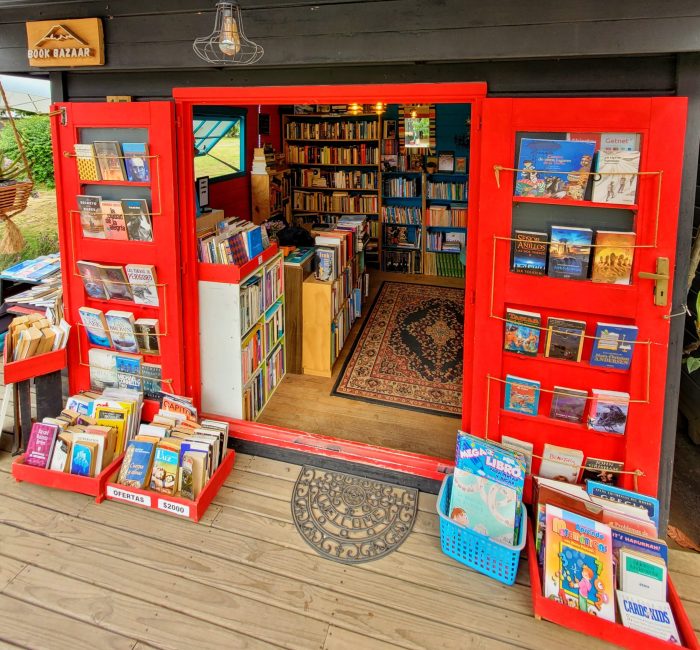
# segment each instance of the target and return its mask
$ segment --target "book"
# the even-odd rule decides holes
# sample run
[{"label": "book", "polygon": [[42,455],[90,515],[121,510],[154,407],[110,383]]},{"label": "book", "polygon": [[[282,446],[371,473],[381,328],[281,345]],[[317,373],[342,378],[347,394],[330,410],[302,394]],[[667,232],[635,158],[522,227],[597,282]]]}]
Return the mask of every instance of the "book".
[{"label": "book", "polygon": [[615,486],[593,481],[588,481],[586,485],[587,493],[599,500],[608,501],[614,504],[621,504],[636,507],[645,510],[652,521],[658,528],[659,522],[659,503],[656,498],[643,494]]},{"label": "book", "polygon": [[99,348],[90,348],[88,351],[88,361],[90,368],[90,387],[97,391],[101,391],[107,387],[117,387],[116,360],[116,352]]},{"label": "book", "polygon": [[626,593],[658,601],[667,601],[667,567],[665,562],[657,556],[633,550],[628,547],[622,547],[619,551],[618,569],[619,581],[619,588]]},{"label": "book", "polygon": [[98,426],[112,427],[116,430],[115,453],[118,454],[125,448],[125,444],[127,440],[127,430],[129,423],[129,413],[127,409],[117,405],[113,406],[101,405],[95,406],[95,419]]},{"label": "book", "polygon": [[530,356],[537,356],[540,337],[541,315],[535,312],[522,311],[517,309],[506,308],[506,317],[504,341],[504,350]]},{"label": "book", "polygon": [[543,576],[545,597],[615,623],[614,583],[611,530],[609,526],[552,505],[546,504],[545,509],[546,522]]},{"label": "book", "polygon": [[140,318],[134,322],[134,328],[139,350],[142,354],[155,355],[159,355],[160,353],[158,326],[159,324],[158,319],[148,318]]},{"label": "book", "polygon": [[515,230],[513,236],[514,241],[511,242],[511,264],[510,269],[512,272],[531,275],[544,275],[546,270],[547,248],[548,237],[547,233],[531,231]]},{"label": "book", "polygon": [[[105,465],[104,461],[110,457],[107,448],[107,436],[105,432],[97,433],[98,432],[78,431],[73,434],[73,450],[82,443],[88,443],[93,450],[94,448],[95,459],[91,474],[84,474],[86,475],[93,476],[100,473]],[[71,458],[71,473],[77,473],[72,471],[76,458],[72,453]],[[98,428],[103,430],[103,427]]]},{"label": "book", "polygon": [[101,265],[95,263],[83,261],[77,261],[76,265],[83,282],[86,293],[91,299],[105,300],[109,298],[104,282]]},{"label": "book", "polygon": [[123,266],[111,265],[106,265],[102,264],[100,270],[105,288],[109,299],[118,299],[133,302],[133,294],[125,272]]},{"label": "book", "polygon": [[619,434],[624,434],[626,427],[630,395],[625,392],[613,391],[598,389],[592,389],[592,397],[588,419],[588,428],[599,432]]},{"label": "book", "polygon": [[540,382],[519,377],[512,375],[506,375],[504,409],[510,411],[535,416],[538,414],[538,410],[540,393]]},{"label": "book", "polygon": [[142,363],[141,368],[143,383],[144,398],[160,401],[162,400],[162,370],[161,365],[149,363]]},{"label": "book", "polygon": [[59,431],[59,426],[52,424],[35,422],[32,426],[28,443],[24,456],[24,463],[31,466],[45,468],[49,465],[51,458],[55,441]]},{"label": "book", "polygon": [[589,261],[593,236],[593,231],[589,228],[561,226],[552,226],[550,237],[548,275],[555,278],[574,279],[586,279],[588,273]]},{"label": "book", "polygon": [[79,179],[88,181],[93,180],[100,180],[102,179],[95,154],[95,150],[93,145],[89,143],[80,144],[80,143],[73,144],[76,158]]},{"label": "book", "polygon": [[67,472],[70,468],[69,460],[71,453],[71,434],[61,433],[57,437],[54,446],[49,466],[52,471]]},{"label": "book", "polygon": [[284,263],[287,265],[300,266],[304,264],[309,258],[313,256],[315,251],[313,247],[300,247],[289,253],[284,259]]},{"label": "book", "polygon": [[113,240],[127,240],[129,239],[121,201],[102,200],[101,204],[103,213],[103,225],[105,233],[105,238]]},{"label": "book", "polygon": [[631,280],[632,266],[636,236],[635,232],[619,232],[598,230],[595,235],[595,246],[592,265],[591,278],[593,282],[629,285]]},{"label": "book", "polygon": [[200,451],[190,450],[183,453],[180,470],[180,484],[179,488],[181,497],[193,500],[198,498],[206,482],[207,477],[206,464],[206,455]]},{"label": "book", "polygon": [[76,200],[80,216],[80,220],[83,236],[89,238],[97,238],[104,239],[106,236],[103,223],[103,210],[100,196],[82,195],[77,195]]},{"label": "book", "polygon": [[545,443],[543,450],[539,472],[539,476],[543,478],[548,478],[573,484],[578,483],[578,478],[584,457],[583,451],[576,449],[568,448]]},{"label": "book", "polygon": [[317,280],[324,281],[333,281],[337,276],[336,252],[332,247],[326,246],[316,246],[316,265],[315,276]]},{"label": "book", "polygon": [[118,477],[117,482],[128,487],[133,487],[142,489],[147,487],[150,479],[155,443],[149,441],[133,439],[128,443]]},{"label": "book", "polygon": [[640,151],[640,134],[636,133],[621,133],[604,133],[600,134],[599,149],[610,151]]},{"label": "book", "polygon": [[581,321],[550,317],[547,322],[547,336],[545,350],[545,357],[560,359],[577,362],[581,360],[586,325],[585,321]]},{"label": "book", "polygon": [[124,158],[124,163],[127,179],[132,182],[150,182],[150,171],[148,155],[148,147],[147,143],[129,143],[125,142],[121,145]]},{"label": "book", "polygon": [[79,314],[86,331],[89,344],[108,348],[112,348],[112,341],[105,317],[102,311],[97,309],[84,306],[79,308]]},{"label": "book", "polygon": [[122,352],[138,353],[139,349],[135,334],[134,325],[135,322],[133,313],[119,310],[111,310],[106,313],[106,320],[115,350]]},{"label": "book", "polygon": [[626,548],[648,554],[658,558],[668,566],[668,548],[666,542],[660,539],[655,539],[640,535],[620,530],[615,524],[611,525],[613,545],[613,556],[619,559],[619,553],[622,548]]},{"label": "book", "polygon": [[518,164],[519,171],[516,178],[515,195],[520,196],[555,198],[574,200],[583,200],[588,182],[595,150],[595,142],[522,138],[520,145]]},{"label": "book", "polygon": [[159,492],[167,494],[175,494],[178,485],[179,455],[178,451],[166,448],[160,445],[156,446],[151,475],[150,489]]},{"label": "book", "polygon": [[508,448],[521,453],[525,460],[526,464],[526,473],[530,475],[532,468],[532,460],[534,449],[533,443],[528,442],[511,437],[512,436],[502,435],[501,441],[501,445]]},{"label": "book", "polygon": [[252,259],[264,251],[261,229],[260,226],[256,226],[251,228],[245,232],[245,238],[247,246],[247,251],[249,259]]},{"label": "book", "polygon": [[126,275],[131,285],[134,300],[137,304],[141,304],[153,306],[159,306],[159,301],[156,270],[155,266],[146,264],[126,264]]},{"label": "book", "polygon": [[70,473],[81,476],[94,477],[96,473],[98,450],[98,446],[96,442],[82,441],[74,441],[72,445],[72,450],[70,464]]},{"label": "book", "polygon": [[114,141],[96,141],[93,143],[95,153],[101,176],[103,180],[120,181],[126,180],[126,175],[124,165],[121,156],[121,150],[118,142]]},{"label": "book", "polygon": [[588,399],[588,395],[587,391],[558,386],[554,386],[553,390],[550,414],[550,418],[576,423],[582,423]]},{"label": "book", "polygon": [[629,628],[677,645],[681,645],[680,637],[670,605],[666,602],[655,601],[628,593],[618,588],[617,593],[617,600],[622,624]]},{"label": "book", "polygon": [[134,355],[118,354],[116,360],[117,384],[119,388],[124,388],[138,391],[142,391],[141,368],[141,357]]},{"label": "book", "polygon": [[121,201],[121,207],[125,221],[128,239],[134,241],[153,241],[152,223],[147,202],[145,199],[125,199]]},{"label": "book", "polygon": [[499,542],[511,545],[517,543],[526,471],[526,463],[520,453],[492,444],[480,438],[459,431],[456,449],[455,470],[450,501],[450,518],[456,522]]},{"label": "book", "polygon": [[593,182],[592,200],[595,202],[631,205],[635,203],[640,157],[640,151],[629,151],[605,149],[601,149],[598,154],[596,169],[596,175]]},{"label": "book", "polygon": [[595,337],[590,358],[590,365],[625,370],[630,367],[638,332],[638,327],[631,325],[627,325],[603,323],[597,323]]},{"label": "book", "polygon": [[620,475],[618,472],[624,469],[624,462],[611,460],[587,457],[581,480],[585,485],[589,480],[607,484],[615,485]]}]

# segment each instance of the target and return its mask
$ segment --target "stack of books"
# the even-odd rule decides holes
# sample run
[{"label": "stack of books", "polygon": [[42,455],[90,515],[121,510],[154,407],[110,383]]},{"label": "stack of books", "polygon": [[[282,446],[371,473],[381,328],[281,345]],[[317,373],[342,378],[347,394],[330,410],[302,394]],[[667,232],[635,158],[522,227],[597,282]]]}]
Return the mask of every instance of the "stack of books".
[{"label": "stack of books", "polygon": [[231,217],[217,223],[216,225],[199,232],[197,236],[198,258],[200,262],[219,264],[234,264],[240,266],[261,254],[270,244],[267,231],[264,227],[236,217]]},{"label": "stack of books", "polygon": [[71,327],[63,320],[57,325],[47,318],[37,313],[33,313],[15,318],[11,321],[5,341],[5,345],[7,349],[7,360],[18,361],[66,347]]}]

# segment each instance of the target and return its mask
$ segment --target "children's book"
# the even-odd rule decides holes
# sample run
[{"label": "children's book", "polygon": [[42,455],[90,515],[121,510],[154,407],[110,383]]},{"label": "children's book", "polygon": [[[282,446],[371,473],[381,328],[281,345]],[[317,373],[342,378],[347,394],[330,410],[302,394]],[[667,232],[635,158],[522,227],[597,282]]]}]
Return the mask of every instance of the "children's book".
[{"label": "children's book", "polygon": [[590,359],[590,365],[625,370],[630,367],[638,332],[638,327],[631,325],[627,325],[603,323],[598,323]]},{"label": "children's book", "polygon": [[122,201],[103,200],[101,203],[103,214],[103,225],[106,238],[116,240],[128,240],[128,235],[125,218],[122,208]]},{"label": "children's book", "polygon": [[545,356],[569,361],[580,362],[582,353],[586,326],[585,321],[581,321],[568,319],[549,317],[547,324],[547,339],[545,349]]},{"label": "children's book", "polygon": [[587,391],[558,386],[554,386],[553,390],[550,414],[551,418],[577,423],[582,422],[588,399],[588,395]]},{"label": "children's book", "polygon": [[556,198],[574,200],[583,200],[590,174],[596,143],[587,141],[555,140],[522,138],[520,145],[520,152],[518,165],[519,171],[516,179],[515,196],[521,196]]},{"label": "children's book", "polygon": [[677,645],[681,645],[680,637],[670,605],[666,602],[655,601],[628,593],[618,588],[617,597],[621,620],[624,626],[629,628]]},{"label": "children's book", "polygon": [[112,341],[104,314],[101,310],[84,306],[79,308],[79,314],[86,331],[89,344],[108,348],[112,348]]},{"label": "children's book", "polygon": [[526,473],[530,475],[532,467],[532,460],[534,449],[533,443],[521,440],[504,434],[501,439],[501,445],[508,448],[521,453],[525,459],[526,465]]},{"label": "children's book", "polygon": [[592,396],[588,420],[588,428],[596,431],[621,435],[625,433],[629,404],[630,395],[625,392],[596,389],[592,389]]},{"label": "children's book", "polygon": [[547,247],[548,236],[546,232],[537,232],[531,231],[515,230],[513,236],[514,241],[511,244],[511,271],[515,273],[534,275],[544,275],[546,269]]},{"label": "children's book", "polygon": [[583,464],[584,454],[581,450],[558,446],[547,443],[545,443],[543,450],[541,463],[539,473],[540,477],[557,480],[573,484],[577,483],[578,475]]},{"label": "children's book", "polygon": [[601,149],[598,155],[596,174],[593,184],[592,201],[602,203],[610,203],[630,205],[635,203],[640,159],[640,151],[618,151]]},{"label": "children's book", "polygon": [[103,224],[103,214],[100,196],[82,195],[77,195],[76,200],[79,211],[82,231],[84,237],[91,238],[99,238],[104,239],[106,235]]},{"label": "children's book", "polygon": [[150,173],[148,155],[148,147],[147,143],[129,143],[125,142],[122,145],[126,175],[128,180],[132,182],[150,182]]},{"label": "children's book", "polygon": [[629,285],[631,280],[632,266],[634,255],[634,247],[636,239],[636,232],[618,232],[598,230],[595,235],[595,243],[591,276],[593,282]]},{"label": "children's book", "polygon": [[593,481],[588,481],[586,485],[587,493],[592,497],[602,500],[643,509],[648,513],[648,516],[658,528],[659,522],[659,503],[656,498],[643,494],[615,486]]},{"label": "children's book", "polygon": [[657,556],[633,550],[627,547],[623,547],[619,551],[618,573],[619,579],[619,588],[626,593],[659,601],[667,601],[667,567],[665,562]]},{"label": "children's book", "polygon": [[528,415],[536,416],[538,412],[540,392],[540,382],[511,375],[506,375],[504,409],[506,410]]},{"label": "children's book", "polygon": [[145,199],[126,199],[121,201],[121,205],[123,213],[129,240],[138,241],[153,241],[153,236],[152,225],[148,205]]},{"label": "children's book", "polygon": [[590,228],[561,226],[552,226],[549,247],[549,258],[548,275],[555,278],[574,279],[587,279],[593,233]]},{"label": "children's book", "polygon": [[618,481],[619,473],[624,467],[624,462],[611,460],[587,457],[581,480],[584,485],[590,480],[610,485],[615,485]]},{"label": "children's book", "polygon": [[300,266],[307,260],[314,255],[314,247],[301,247],[296,249],[284,258],[284,263],[295,266]]},{"label": "children's book", "polygon": [[450,502],[450,518],[458,523],[502,543],[513,545],[517,542],[526,469],[526,464],[521,454],[492,444],[479,438],[460,432],[457,441],[454,477]]},{"label": "children's book", "polygon": [[666,542],[660,539],[649,538],[649,537],[621,530],[615,524],[611,524],[614,556],[619,559],[619,552],[622,548],[626,548],[651,555],[663,561],[665,565],[668,565],[668,548]]},{"label": "children's book", "polygon": [[539,348],[541,317],[539,313],[506,308],[506,317],[504,341],[504,350],[530,356],[536,356]]},{"label": "children's book", "polygon": [[565,605],[610,621],[615,622],[614,583],[611,529],[606,525],[548,504],[545,509],[546,521],[543,577],[545,597],[552,599]]}]

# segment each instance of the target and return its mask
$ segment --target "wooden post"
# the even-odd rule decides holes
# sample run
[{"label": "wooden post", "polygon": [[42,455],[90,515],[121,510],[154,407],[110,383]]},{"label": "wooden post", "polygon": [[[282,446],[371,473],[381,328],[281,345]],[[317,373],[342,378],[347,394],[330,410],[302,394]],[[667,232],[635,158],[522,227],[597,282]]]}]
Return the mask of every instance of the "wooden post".
[{"label": "wooden post", "polygon": [[30,380],[24,380],[16,384],[18,393],[19,411],[19,418],[21,437],[21,452],[26,451],[32,426],[31,405]]},{"label": "wooden post", "polygon": [[36,399],[36,405],[37,421],[40,422],[46,417],[54,417],[62,411],[63,407],[62,384],[61,370],[35,377]]}]

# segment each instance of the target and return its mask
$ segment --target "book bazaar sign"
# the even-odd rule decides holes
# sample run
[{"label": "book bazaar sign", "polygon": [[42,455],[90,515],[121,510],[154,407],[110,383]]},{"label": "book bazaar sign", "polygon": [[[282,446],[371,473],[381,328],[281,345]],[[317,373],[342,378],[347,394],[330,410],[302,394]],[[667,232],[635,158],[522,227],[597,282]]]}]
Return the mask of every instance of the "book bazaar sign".
[{"label": "book bazaar sign", "polygon": [[100,18],[88,18],[57,21],[35,21],[26,23],[28,46],[27,54],[30,67],[67,67],[104,65],[104,49],[102,23]]}]

